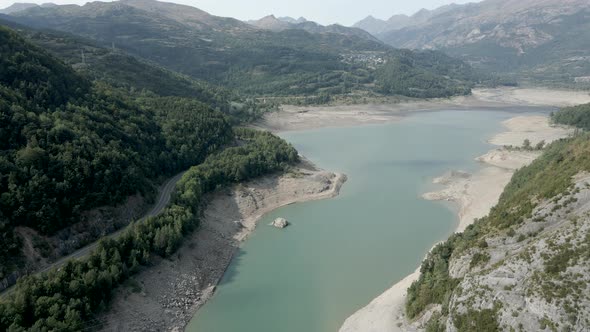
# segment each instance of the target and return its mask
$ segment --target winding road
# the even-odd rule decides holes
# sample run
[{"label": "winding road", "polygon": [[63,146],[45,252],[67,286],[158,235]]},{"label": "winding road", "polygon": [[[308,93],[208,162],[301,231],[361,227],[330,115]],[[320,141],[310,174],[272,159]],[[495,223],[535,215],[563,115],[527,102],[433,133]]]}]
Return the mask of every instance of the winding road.
[{"label": "winding road", "polygon": [[[92,252],[98,245],[101,240],[106,239],[116,239],[133,224],[130,225],[103,237],[92,243],[68,255],[61,258],[55,262],[36,272],[35,274],[40,274],[48,271],[54,268],[59,268],[70,260],[82,258]],[[160,187],[159,191],[158,198],[152,209],[137,221],[140,222],[146,220],[147,218],[159,215],[170,202],[171,194],[174,189],[176,184],[186,172],[181,172],[168,180]],[[0,298],[9,295],[14,289],[14,285],[0,292]]]}]

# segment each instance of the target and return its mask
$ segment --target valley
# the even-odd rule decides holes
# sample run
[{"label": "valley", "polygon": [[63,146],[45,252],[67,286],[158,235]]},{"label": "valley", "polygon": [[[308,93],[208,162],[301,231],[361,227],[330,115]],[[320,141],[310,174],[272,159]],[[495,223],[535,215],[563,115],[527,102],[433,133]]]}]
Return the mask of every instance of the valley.
[{"label": "valley", "polygon": [[[149,0],[79,3],[73,4],[14,3],[0,12],[0,331],[377,331],[585,331],[590,325],[588,230],[590,99],[587,20],[590,8],[585,0],[541,1],[487,0],[420,10],[411,15],[382,11],[390,19],[376,19],[370,3],[353,15],[374,14],[350,26],[318,19],[319,2],[302,13],[254,8],[256,17],[224,17],[222,11],[209,12],[191,5]],[[349,4],[330,9],[335,18],[360,5]]]}]

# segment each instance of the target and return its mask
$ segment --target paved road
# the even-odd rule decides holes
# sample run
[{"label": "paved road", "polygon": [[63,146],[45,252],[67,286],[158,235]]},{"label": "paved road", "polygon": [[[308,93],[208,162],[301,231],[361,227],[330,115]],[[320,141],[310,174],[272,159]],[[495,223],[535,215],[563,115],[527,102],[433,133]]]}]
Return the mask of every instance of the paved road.
[{"label": "paved road", "polygon": [[[143,221],[150,217],[159,215],[170,202],[171,194],[174,189],[176,184],[186,172],[182,172],[171,178],[160,188],[158,198],[152,209],[142,217],[139,221]],[[97,247],[100,240],[107,238],[115,239],[119,237],[130,225],[106,236],[62,258],[36,273],[37,274],[43,273],[55,268],[59,268],[67,262],[71,260],[81,258],[87,255]],[[14,286],[13,286],[6,289],[0,293],[0,297],[8,295],[13,292]]]}]

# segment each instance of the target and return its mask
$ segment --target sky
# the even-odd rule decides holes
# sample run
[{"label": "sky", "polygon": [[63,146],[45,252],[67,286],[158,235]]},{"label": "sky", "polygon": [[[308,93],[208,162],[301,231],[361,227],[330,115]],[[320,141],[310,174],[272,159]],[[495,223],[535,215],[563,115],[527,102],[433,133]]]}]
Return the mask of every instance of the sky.
[{"label": "sky", "polygon": [[[302,16],[310,20],[323,24],[337,23],[349,26],[369,15],[385,20],[395,14],[412,14],[423,8],[434,9],[446,4],[474,2],[478,0],[353,0],[226,0],[166,0],[164,1],[186,4],[196,7],[218,16],[232,17],[243,20],[257,19],[273,13],[276,17],[289,16],[297,18]],[[59,4],[66,4],[70,3],[84,4],[87,0],[16,0],[20,2],[53,2]],[[0,9],[10,6],[15,0],[4,0],[0,0]]]}]

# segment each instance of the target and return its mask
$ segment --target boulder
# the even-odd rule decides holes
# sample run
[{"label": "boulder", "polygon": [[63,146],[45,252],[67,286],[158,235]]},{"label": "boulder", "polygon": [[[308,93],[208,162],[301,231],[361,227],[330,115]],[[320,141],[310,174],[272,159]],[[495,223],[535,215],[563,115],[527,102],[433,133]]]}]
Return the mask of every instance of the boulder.
[{"label": "boulder", "polygon": [[289,224],[289,223],[286,219],[282,218],[278,218],[274,220],[270,225],[275,227],[278,228],[282,229],[288,226]]}]

